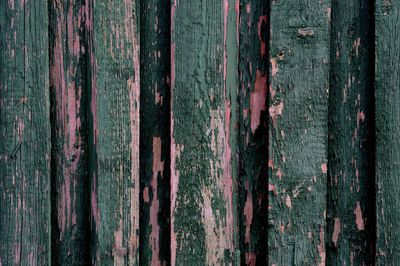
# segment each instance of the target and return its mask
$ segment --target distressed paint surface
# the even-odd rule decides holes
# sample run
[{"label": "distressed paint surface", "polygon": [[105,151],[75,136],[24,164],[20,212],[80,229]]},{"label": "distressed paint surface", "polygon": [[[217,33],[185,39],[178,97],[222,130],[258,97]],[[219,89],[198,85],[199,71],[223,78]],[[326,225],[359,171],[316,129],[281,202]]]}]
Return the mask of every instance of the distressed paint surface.
[{"label": "distressed paint surface", "polygon": [[267,129],[268,121],[267,95],[268,91],[267,85],[268,71],[268,40],[269,34],[267,12],[267,2],[258,0],[241,0],[240,5],[240,49],[239,68],[240,86],[239,90],[240,100],[239,121],[240,133],[239,137],[240,153],[240,194],[239,209],[241,214],[239,222],[240,229],[241,265],[261,265],[267,263],[267,255],[265,251],[267,247],[267,197],[266,190],[268,179],[267,165],[268,161],[267,148],[268,133]]},{"label": "distressed paint surface", "polygon": [[237,44],[238,10],[236,1],[173,1],[171,13],[172,30],[171,57],[171,258],[171,265],[196,265],[200,264],[215,265],[233,264],[236,260],[237,237],[236,202],[237,148],[237,132],[234,126],[237,122]]},{"label": "distressed paint surface", "polygon": [[399,138],[400,130],[400,107],[397,99],[400,99],[400,82],[399,78],[400,68],[400,52],[399,48],[400,42],[400,38],[398,34],[398,29],[400,25],[400,1],[377,0],[375,8],[375,25],[376,29],[375,40],[376,47],[375,54],[375,94],[376,116],[376,190],[377,243],[376,247],[377,265],[397,265],[400,260],[400,211],[399,207],[400,181],[399,177],[400,169],[400,153],[398,148],[400,144]]},{"label": "distressed paint surface", "polygon": [[325,236],[327,157],[329,60],[330,1],[299,1],[291,0],[289,1],[272,1],[270,17],[270,65],[271,71],[269,109],[270,121],[269,174],[268,255],[270,265],[326,265]]},{"label": "distressed paint surface", "polygon": [[170,2],[162,0],[152,0],[150,1],[141,1],[140,39],[141,51],[141,68],[140,73],[141,77],[140,110],[140,168],[141,177],[140,200],[141,204],[140,213],[140,265],[168,265],[170,261],[170,244],[169,240],[170,230],[170,167],[170,115],[170,50]]},{"label": "distressed paint surface", "polygon": [[132,0],[116,1],[103,0],[99,1],[88,2],[88,19],[87,24],[90,67],[90,113],[91,127],[89,165],[92,182],[91,208],[92,226],[92,264],[113,265],[130,265],[139,263],[139,99],[140,91],[139,80],[140,76],[139,69],[138,3]]},{"label": "distressed paint surface", "polygon": [[328,184],[327,251],[327,265],[374,265],[374,235],[375,231],[374,210],[374,176],[373,101],[373,20],[372,16],[373,4],[368,1],[358,0],[332,0],[331,67],[329,113],[329,143]]},{"label": "distressed paint surface", "polygon": [[69,1],[49,1],[49,6],[50,80],[52,136],[52,264],[68,263],[75,265],[87,265],[90,261],[90,249],[88,249],[90,233],[89,215],[90,205],[90,185],[87,169],[88,157],[87,144],[87,89],[86,85],[87,75],[87,46],[85,40],[85,28],[86,16],[84,2],[71,0]]},{"label": "distressed paint surface", "polygon": [[48,32],[47,1],[0,1],[0,136],[0,234],[0,265],[50,265],[50,138],[49,95],[48,91],[49,83]]}]

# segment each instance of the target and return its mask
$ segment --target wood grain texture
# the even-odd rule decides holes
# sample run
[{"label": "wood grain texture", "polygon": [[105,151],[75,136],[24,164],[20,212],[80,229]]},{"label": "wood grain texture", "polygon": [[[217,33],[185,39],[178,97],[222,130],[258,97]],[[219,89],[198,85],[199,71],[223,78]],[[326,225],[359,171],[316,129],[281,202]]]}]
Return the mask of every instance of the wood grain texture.
[{"label": "wood grain texture", "polygon": [[326,260],[325,243],[325,227],[326,205],[328,104],[330,27],[330,1],[291,1],[272,1],[270,19],[270,56],[271,78],[269,114],[270,115],[269,180],[268,256],[270,265],[325,265]]},{"label": "wood grain texture", "polygon": [[87,25],[90,65],[90,112],[89,117],[91,122],[89,166],[92,182],[91,208],[92,226],[92,264],[111,265],[130,265],[139,263],[139,110],[140,80],[139,65],[139,37],[138,33],[139,3],[131,0],[117,1],[101,0],[88,3],[88,18]]},{"label": "wood grain texture", "polygon": [[237,170],[237,130],[235,126],[237,122],[237,66],[238,2],[228,1],[202,0],[198,1],[173,1],[171,13],[172,29],[171,66],[171,238],[171,265],[225,265],[234,264],[239,256],[237,252],[236,186]]},{"label": "wood grain texture", "polygon": [[67,263],[75,265],[87,265],[90,261],[90,249],[88,249],[90,233],[89,213],[90,209],[90,184],[87,170],[88,158],[87,134],[88,130],[87,113],[87,50],[85,39],[85,22],[86,18],[84,1],[69,0],[71,1],[49,1],[49,38],[51,111],[52,131],[52,262],[55,266]]},{"label": "wood grain texture", "polygon": [[140,265],[168,265],[170,260],[170,244],[169,240],[170,234],[170,149],[170,71],[170,2],[162,0],[150,0],[141,2],[140,36],[141,56],[140,72],[141,78],[140,109],[140,166],[141,180],[140,199],[141,203],[140,212]]},{"label": "wood grain texture", "polygon": [[239,203],[240,225],[241,265],[262,265],[267,263],[267,255],[265,251],[267,247],[267,186],[268,180],[267,157],[268,123],[267,100],[268,56],[268,44],[269,30],[267,13],[268,5],[267,1],[253,0],[242,0],[240,4],[240,40],[239,75],[240,79],[239,98],[239,123],[240,133],[239,138],[240,152],[239,156],[240,166],[240,198]]},{"label": "wood grain texture", "polygon": [[0,265],[50,265],[50,144],[49,91],[48,28],[47,1],[0,1],[0,127],[0,196]]},{"label": "wood grain texture", "polygon": [[331,73],[329,111],[329,139],[328,188],[327,265],[373,265],[374,257],[373,249],[375,236],[374,211],[374,162],[373,107],[374,103],[373,82],[373,20],[372,15],[373,5],[368,1],[351,0],[353,1],[332,0]]},{"label": "wood grain texture", "polygon": [[376,47],[375,54],[375,94],[376,116],[376,192],[377,242],[376,249],[377,257],[376,265],[397,265],[400,260],[400,211],[399,204],[400,182],[399,176],[400,170],[400,153],[398,148],[400,144],[399,133],[400,135],[400,105],[397,103],[400,96],[400,82],[399,78],[400,68],[400,38],[398,29],[400,25],[400,1],[395,1],[377,0],[375,8],[375,25],[376,29],[375,38]]}]

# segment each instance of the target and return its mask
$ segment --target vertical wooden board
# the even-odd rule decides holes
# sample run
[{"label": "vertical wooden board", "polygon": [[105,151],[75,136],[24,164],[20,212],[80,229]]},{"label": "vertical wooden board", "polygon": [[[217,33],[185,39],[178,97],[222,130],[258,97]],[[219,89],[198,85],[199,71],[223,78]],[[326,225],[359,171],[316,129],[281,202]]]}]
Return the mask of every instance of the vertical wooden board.
[{"label": "vertical wooden board", "polygon": [[240,108],[239,112],[240,130],[239,144],[240,148],[240,202],[240,225],[241,265],[248,265],[265,264],[267,260],[267,255],[265,251],[267,247],[267,197],[266,193],[267,181],[267,148],[268,133],[267,128],[268,124],[267,105],[268,52],[268,35],[267,1],[253,0],[242,0],[240,4],[240,47],[239,68],[240,86],[239,90]]},{"label": "vertical wooden board", "polygon": [[309,0],[303,1],[291,0],[287,1],[272,1],[270,16],[270,59],[271,69],[269,114],[270,118],[269,182],[268,253],[270,265],[325,265],[326,258],[325,245],[326,190],[327,162],[327,146],[328,112],[330,4],[330,0],[316,1]]},{"label": "vertical wooden board", "polygon": [[87,73],[87,46],[84,40],[85,28],[85,7],[83,1],[69,0],[71,1],[49,1],[50,84],[52,135],[52,250],[52,263],[58,265],[66,263],[77,265],[87,265],[90,261],[90,249],[88,249],[90,233],[89,215],[90,197],[89,177],[87,171],[87,130],[87,89],[86,85]]},{"label": "vertical wooden board", "polygon": [[373,153],[374,149],[373,122],[373,103],[374,99],[373,86],[373,20],[372,16],[373,4],[368,1],[358,0],[333,0],[332,5],[331,58],[331,66],[329,112],[329,141],[328,186],[327,265],[373,265],[374,257],[373,251],[374,229],[374,169]]},{"label": "vertical wooden board", "polygon": [[140,211],[140,265],[167,265],[170,261],[170,244],[169,240],[170,234],[170,158],[170,122],[170,59],[170,2],[162,0],[151,0],[149,1],[141,1],[140,38],[141,55],[140,76],[141,83],[140,102],[140,151],[141,195],[140,200],[141,204]]},{"label": "vertical wooden board", "polygon": [[400,97],[400,82],[399,78],[400,68],[400,52],[399,48],[400,42],[400,38],[398,29],[400,25],[400,1],[391,1],[377,0],[375,8],[375,36],[376,40],[375,61],[375,97],[376,119],[376,209],[377,226],[376,265],[397,265],[400,260],[400,212],[399,204],[400,186],[399,172],[400,174],[400,153],[398,148],[400,144],[399,133],[400,135],[400,106],[397,101]]},{"label": "vertical wooden board", "polygon": [[233,1],[200,0],[202,1],[173,1],[171,14],[172,20],[171,75],[171,222],[171,265],[193,265],[203,264],[212,265],[220,265],[233,264],[239,254],[235,253],[237,242],[236,208],[237,148],[237,131],[235,127],[237,120],[237,32],[238,26],[237,15],[238,5]]},{"label": "vertical wooden board", "polygon": [[89,169],[92,180],[92,186],[91,205],[93,233],[92,238],[92,263],[104,265],[127,265],[138,264],[139,260],[139,105],[139,46],[138,3],[131,0],[118,1],[102,0],[88,3],[88,28],[91,90],[90,95],[91,110],[89,116],[92,126],[90,141]]},{"label": "vertical wooden board", "polygon": [[49,89],[48,30],[47,1],[0,1],[0,8],[0,119],[0,196],[0,265],[50,265],[50,149]]}]

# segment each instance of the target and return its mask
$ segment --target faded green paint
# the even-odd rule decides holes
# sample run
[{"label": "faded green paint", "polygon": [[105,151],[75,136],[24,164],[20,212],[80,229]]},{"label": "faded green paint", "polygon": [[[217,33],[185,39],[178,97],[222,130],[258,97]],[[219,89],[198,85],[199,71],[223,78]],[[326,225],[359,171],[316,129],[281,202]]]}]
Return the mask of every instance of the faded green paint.
[{"label": "faded green paint", "polygon": [[48,33],[47,1],[0,1],[0,140],[0,196],[0,265],[50,265],[50,146],[49,87]]},{"label": "faded green paint", "polygon": [[89,216],[90,204],[90,185],[87,170],[87,102],[86,72],[87,62],[87,46],[84,41],[85,25],[85,7],[82,1],[49,1],[50,82],[52,134],[52,264],[57,265],[66,263],[76,265],[87,265],[90,261],[90,249],[88,249],[90,232]]},{"label": "faded green paint", "polygon": [[238,4],[233,1],[173,1],[171,13],[172,22],[171,67],[171,219],[171,265],[178,265],[222,265],[233,264],[238,256],[236,207],[237,149],[237,131],[235,127],[237,120],[237,51]]},{"label": "faded green paint", "polygon": [[307,0],[303,1],[289,0],[287,1],[271,1],[270,24],[270,59],[271,77],[269,114],[270,118],[269,168],[270,172],[269,181],[268,248],[269,264],[282,265],[325,265],[326,258],[325,247],[325,227],[326,205],[328,109],[330,22],[330,1],[317,1]]},{"label": "faded green paint", "polygon": [[239,159],[240,163],[240,194],[239,209],[241,214],[239,218],[241,255],[241,265],[262,265],[267,263],[267,255],[265,251],[267,247],[267,196],[266,192],[267,182],[267,148],[268,132],[267,97],[268,59],[268,36],[267,1],[253,0],[241,0],[240,5],[240,49],[239,68],[240,86],[239,91],[240,95],[239,102],[240,135],[239,139],[240,149]]},{"label": "faded green paint", "polygon": [[141,1],[140,40],[141,51],[140,78],[141,82],[140,103],[140,169],[141,177],[140,200],[141,204],[140,211],[140,265],[168,265],[170,260],[170,246],[169,242],[170,226],[169,220],[170,192],[169,186],[170,182],[170,122],[170,50],[170,5],[169,1],[159,0],[151,0],[149,1]]},{"label": "faded green paint", "polygon": [[90,114],[91,126],[89,166],[92,182],[91,208],[92,226],[92,263],[104,265],[130,265],[139,263],[139,103],[139,68],[138,3],[131,0],[120,1],[102,0],[88,3],[87,27],[89,45],[90,75]]},{"label": "faded green paint", "polygon": [[373,119],[373,47],[373,25],[372,16],[373,4],[368,1],[360,0],[334,0],[332,8],[331,67],[329,113],[329,137],[328,190],[327,261],[327,265],[373,265],[374,257],[373,251],[374,229],[374,181],[373,158],[374,144],[372,127]]},{"label": "faded green paint", "polygon": [[376,47],[375,54],[375,87],[376,123],[376,196],[377,239],[376,250],[377,259],[376,265],[398,265],[400,258],[400,207],[399,203],[400,187],[399,179],[400,169],[400,152],[398,147],[400,146],[400,106],[398,102],[400,98],[400,82],[399,78],[400,68],[400,41],[399,30],[400,22],[399,18],[400,14],[400,1],[377,0],[375,8],[375,25],[376,29],[375,40]]}]

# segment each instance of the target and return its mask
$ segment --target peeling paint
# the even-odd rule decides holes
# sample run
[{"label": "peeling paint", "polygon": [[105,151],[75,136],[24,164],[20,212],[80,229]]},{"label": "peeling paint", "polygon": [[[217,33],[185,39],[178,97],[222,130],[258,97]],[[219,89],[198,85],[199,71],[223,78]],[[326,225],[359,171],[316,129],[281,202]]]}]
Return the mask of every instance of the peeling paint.
[{"label": "peeling paint", "polygon": [[334,243],[335,247],[337,247],[337,241],[338,241],[341,230],[340,218],[336,217],[335,219],[334,217],[334,230],[332,238],[332,242]]},{"label": "peeling paint", "polygon": [[260,123],[261,112],[266,109],[266,103],[267,85],[266,76],[262,76],[264,75],[258,70],[256,72],[256,80],[254,86],[254,91],[251,92],[250,98],[250,102],[251,124],[251,129],[253,134],[254,134]]},{"label": "peeling paint", "polygon": [[283,111],[284,105],[284,104],[285,103],[281,102],[277,105],[273,105],[270,107],[269,108],[269,114],[273,122],[273,126],[276,127],[276,124],[278,116],[281,116]]},{"label": "peeling paint", "polygon": [[356,203],[356,207],[354,211],[354,212],[356,219],[356,225],[358,230],[365,230],[364,223],[364,221],[360,204],[360,202],[358,202]]}]

